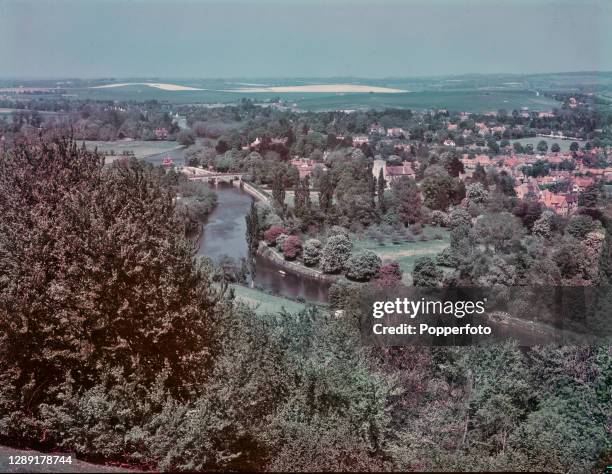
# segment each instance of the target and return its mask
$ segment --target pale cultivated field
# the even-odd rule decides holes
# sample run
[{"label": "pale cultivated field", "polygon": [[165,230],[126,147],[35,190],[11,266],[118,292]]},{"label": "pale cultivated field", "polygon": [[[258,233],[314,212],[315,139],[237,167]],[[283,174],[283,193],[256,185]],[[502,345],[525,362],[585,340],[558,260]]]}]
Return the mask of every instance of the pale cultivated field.
[{"label": "pale cultivated field", "polygon": [[201,91],[206,89],[204,89],[165,83],[117,83],[115,84],[110,84],[98,86],[93,86],[90,88],[97,89],[101,89],[122,87],[138,85],[143,86],[147,86],[149,87],[167,91]]},{"label": "pale cultivated field", "polygon": [[405,90],[365,85],[345,84],[322,84],[318,85],[286,86],[259,87],[243,88],[228,90],[224,92],[232,92],[255,93],[259,92],[288,93],[377,93],[401,93],[408,92]]}]

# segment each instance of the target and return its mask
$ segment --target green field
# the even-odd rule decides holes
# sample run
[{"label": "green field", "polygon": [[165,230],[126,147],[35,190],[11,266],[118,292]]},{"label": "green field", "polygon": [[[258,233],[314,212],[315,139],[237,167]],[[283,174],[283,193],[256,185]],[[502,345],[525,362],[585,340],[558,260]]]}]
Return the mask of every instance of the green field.
[{"label": "green field", "polygon": [[289,299],[268,294],[262,291],[245,287],[240,285],[232,285],[236,296],[236,300],[246,304],[260,314],[278,313],[284,309],[290,313],[296,313],[305,309],[306,305]]},{"label": "green field", "polygon": [[457,91],[426,91],[395,94],[348,94],[319,97],[309,96],[296,101],[298,107],[310,111],[321,111],[326,110],[404,108],[417,109],[447,109],[453,111],[480,112],[495,111],[501,109],[512,110],[527,107],[531,110],[540,110],[547,111],[560,106],[560,103],[530,91],[522,91],[506,90],[502,91],[478,90],[461,90]]},{"label": "green field", "polygon": [[[136,85],[132,86],[102,89],[78,88],[69,90],[72,96],[81,99],[124,101],[140,101],[155,100],[178,104],[192,103],[223,104],[237,103],[243,98],[264,101],[274,98],[280,98],[284,104],[301,110],[314,111],[399,108],[424,109],[446,109],[456,111],[483,112],[503,109],[512,110],[527,107],[531,110],[550,110],[561,105],[557,101],[538,95],[533,90],[507,88],[503,89],[477,88],[426,90],[407,87],[411,92],[391,94],[379,93],[309,93],[300,92],[282,93],[262,92],[258,93],[246,92],[225,92],[221,90],[179,91],[169,91]],[[215,83],[216,87],[231,87],[229,86]],[[397,86],[402,87],[401,82]]]},{"label": "green field", "polygon": [[[431,240],[425,241],[419,241],[416,235],[416,242],[404,242],[397,244],[393,244],[387,237],[385,244],[381,245],[375,240],[368,238],[359,239],[353,236],[352,241],[355,250],[371,250],[381,257],[383,262],[398,261],[403,272],[403,279],[405,283],[411,284],[411,275],[414,265],[416,259],[424,256],[434,257],[450,244],[450,232],[444,228],[427,226],[423,228],[423,233]],[[443,239],[432,239],[437,234],[441,235]]]},{"label": "green field", "polygon": [[560,147],[562,152],[569,151],[570,146],[573,141],[576,141],[582,147],[586,141],[578,140],[566,140],[556,139],[544,137],[528,137],[530,138],[516,139],[511,139],[509,143],[520,142],[524,146],[528,144],[533,145],[534,150],[537,154],[537,146],[539,142],[543,140],[548,143],[549,151],[552,143],[557,143]]},{"label": "green field", "polygon": [[[142,158],[182,147],[178,142],[172,141],[151,141],[129,140],[119,140],[117,141],[84,141],[87,148],[91,150],[96,148],[101,152],[107,152],[114,151],[118,158],[124,152],[133,152],[136,158]],[[107,156],[106,163],[112,162],[114,158],[111,156]]]}]

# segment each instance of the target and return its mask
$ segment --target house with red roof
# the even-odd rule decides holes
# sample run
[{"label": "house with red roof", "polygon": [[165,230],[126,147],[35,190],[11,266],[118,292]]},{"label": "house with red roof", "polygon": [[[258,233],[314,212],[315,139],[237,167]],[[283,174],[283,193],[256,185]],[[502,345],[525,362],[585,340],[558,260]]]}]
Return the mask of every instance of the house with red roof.
[{"label": "house with red roof", "polygon": [[404,162],[401,166],[386,166],[383,172],[386,180],[390,183],[395,180],[405,177],[415,179],[416,174],[412,167],[412,164],[408,162]]}]

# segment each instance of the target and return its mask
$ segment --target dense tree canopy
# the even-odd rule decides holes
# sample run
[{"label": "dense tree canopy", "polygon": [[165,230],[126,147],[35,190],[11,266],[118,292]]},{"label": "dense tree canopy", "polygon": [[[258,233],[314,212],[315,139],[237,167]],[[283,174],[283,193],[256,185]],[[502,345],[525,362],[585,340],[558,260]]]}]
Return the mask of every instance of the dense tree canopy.
[{"label": "dense tree canopy", "polygon": [[[67,376],[78,390],[87,390],[112,373],[145,386],[154,383],[161,373],[166,374],[166,387],[178,397],[185,396],[194,382],[206,376],[211,354],[215,351],[214,323],[217,297],[205,273],[193,265],[190,247],[184,238],[181,223],[175,211],[172,196],[151,172],[135,161],[123,161],[106,168],[98,155],[77,148],[74,142],[58,141],[19,147],[3,154],[0,172],[0,266],[0,357],[2,384],[1,409],[4,425],[10,419],[25,424],[46,403],[54,403]],[[16,431],[11,434],[16,437],[41,435]]]}]

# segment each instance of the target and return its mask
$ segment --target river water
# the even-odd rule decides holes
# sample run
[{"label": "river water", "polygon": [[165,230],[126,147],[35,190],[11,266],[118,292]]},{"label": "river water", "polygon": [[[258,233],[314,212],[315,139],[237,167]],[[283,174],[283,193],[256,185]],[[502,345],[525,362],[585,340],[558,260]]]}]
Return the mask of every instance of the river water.
[{"label": "river water", "polygon": [[[199,241],[197,255],[205,255],[217,262],[221,256],[230,256],[240,267],[241,259],[246,258],[248,253],[246,238],[246,225],[245,216],[249,213],[253,198],[244,191],[229,184],[221,183],[214,188],[218,198],[217,205],[204,224],[203,234]],[[328,301],[328,295],[329,283],[310,278],[292,273],[263,257],[257,256],[255,263],[255,274],[252,280],[255,287],[277,295],[293,298],[301,297],[308,301],[319,303],[324,303]],[[168,152],[150,156],[143,160],[160,166],[164,157],[169,156],[174,160],[175,165],[181,166],[184,162],[184,149],[176,149]]]}]

